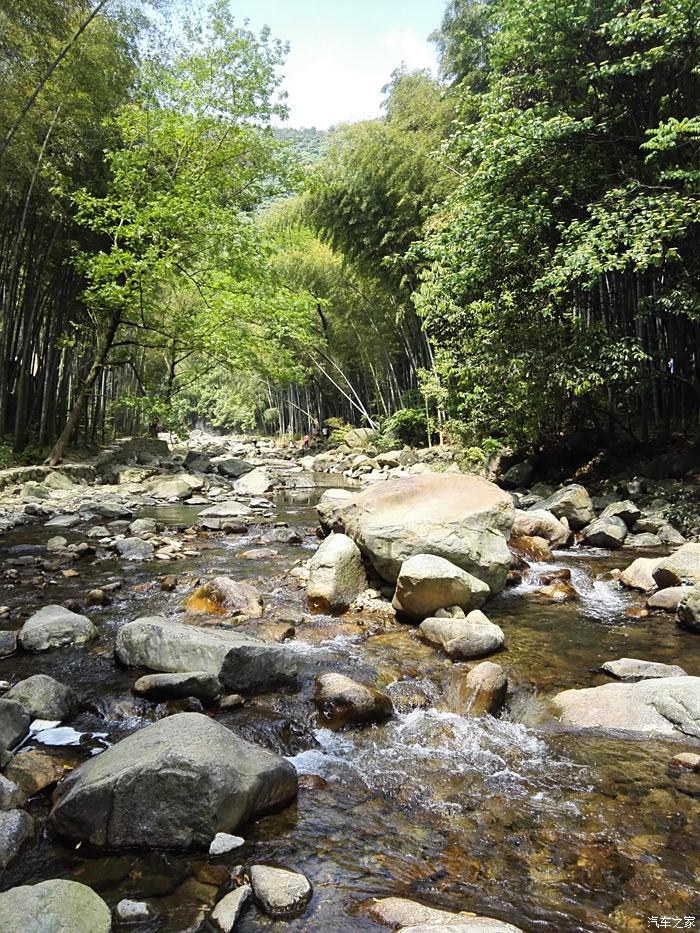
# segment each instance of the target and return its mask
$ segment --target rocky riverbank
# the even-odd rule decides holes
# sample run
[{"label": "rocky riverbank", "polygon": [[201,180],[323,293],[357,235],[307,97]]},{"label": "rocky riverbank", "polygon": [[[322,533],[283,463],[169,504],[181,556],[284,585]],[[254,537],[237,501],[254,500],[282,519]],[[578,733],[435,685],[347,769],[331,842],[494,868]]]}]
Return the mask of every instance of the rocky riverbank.
[{"label": "rocky riverbank", "polygon": [[[498,849],[497,811],[488,816],[485,745],[477,753],[470,806],[462,811],[468,787],[448,778],[459,750],[450,738],[443,767],[433,742],[446,730],[470,730],[480,745],[510,737],[517,747],[549,740],[577,756],[591,734],[610,742],[640,743],[666,764],[657,778],[684,817],[675,832],[690,832],[692,800],[700,791],[700,667],[696,656],[700,623],[700,545],[675,529],[662,485],[636,479],[605,491],[580,485],[503,490],[485,478],[466,475],[448,451],[294,453],[250,440],[201,438],[187,449],[170,449],[163,441],[121,444],[85,473],[56,471],[2,488],[3,553],[0,652],[5,691],[0,707],[2,777],[0,927],[49,909],[72,917],[82,902],[92,928],[194,930],[204,922],[217,929],[258,929],[265,916],[281,918],[293,929],[421,928],[444,923],[463,929],[606,929],[601,898],[591,892],[590,927],[542,892],[538,908],[516,888],[506,897],[473,893],[461,899],[364,871],[362,891],[384,898],[372,906],[356,895],[342,906],[329,891],[341,882],[300,850],[294,826],[338,805],[350,769],[363,761],[364,806],[407,807],[419,823],[433,811],[420,794],[467,815],[480,808],[482,830]],[[402,762],[407,737],[413,754],[430,765],[417,786],[388,784],[382,753]],[[117,869],[131,851],[178,854],[192,869],[160,869],[165,879],[154,889],[151,856],[138,856],[139,869]],[[633,890],[624,886],[618,918],[641,917]],[[586,802],[573,785],[567,793],[595,823],[595,794]],[[460,890],[469,870],[460,858],[446,873]],[[356,857],[374,862],[383,844],[364,841]],[[555,834],[562,852],[571,846],[563,813]],[[82,845],[85,858],[66,874],[66,853]],[[297,516],[295,501],[317,502],[317,522],[305,505]],[[447,847],[452,831],[445,824],[437,844]],[[525,758],[516,767],[539,782]],[[540,842],[527,862],[535,873]],[[304,844],[322,845],[314,831]]]}]

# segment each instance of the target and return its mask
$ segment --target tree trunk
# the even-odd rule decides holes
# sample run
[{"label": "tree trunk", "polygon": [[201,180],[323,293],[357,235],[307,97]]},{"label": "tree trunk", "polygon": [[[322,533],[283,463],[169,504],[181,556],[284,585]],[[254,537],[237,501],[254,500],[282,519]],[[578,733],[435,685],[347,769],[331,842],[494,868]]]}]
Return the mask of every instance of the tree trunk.
[{"label": "tree trunk", "polygon": [[99,339],[95,357],[85,380],[74,402],[65,426],[55,444],[51,453],[45,462],[51,466],[55,466],[61,462],[64,456],[65,450],[73,437],[79,425],[87,401],[91,393],[97,377],[106,361],[121,321],[121,310],[113,312],[108,326]]}]

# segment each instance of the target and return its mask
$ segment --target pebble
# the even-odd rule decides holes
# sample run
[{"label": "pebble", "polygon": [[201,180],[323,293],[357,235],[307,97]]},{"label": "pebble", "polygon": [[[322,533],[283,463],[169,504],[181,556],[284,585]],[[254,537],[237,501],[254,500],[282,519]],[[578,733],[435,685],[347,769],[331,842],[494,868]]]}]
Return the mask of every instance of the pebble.
[{"label": "pebble", "polygon": [[208,854],[212,857],[216,857],[224,855],[240,847],[245,844],[245,839],[242,837],[222,832],[218,832],[215,836],[210,845]]}]

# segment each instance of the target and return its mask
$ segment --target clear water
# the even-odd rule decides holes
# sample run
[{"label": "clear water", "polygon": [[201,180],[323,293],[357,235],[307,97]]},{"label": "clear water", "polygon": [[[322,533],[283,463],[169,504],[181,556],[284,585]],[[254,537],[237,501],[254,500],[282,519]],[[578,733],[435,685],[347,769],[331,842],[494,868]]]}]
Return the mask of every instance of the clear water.
[{"label": "clear water", "polygon": [[[16,656],[0,662],[0,678],[13,681],[43,671],[72,686],[85,702],[74,722],[45,727],[27,741],[74,765],[159,716],[156,706],[131,696],[130,687],[141,672],[117,667],[112,652],[115,632],[123,623],[146,613],[182,614],[182,599],[200,576],[218,572],[255,581],[264,595],[268,619],[300,617],[292,647],[301,654],[308,675],[300,693],[259,696],[240,709],[215,714],[227,727],[290,758],[302,779],[297,805],[241,829],[246,847],[212,865],[204,852],[105,853],[65,845],[46,828],[0,880],[1,889],[60,876],[85,882],[112,904],[124,897],[145,898],[160,910],[167,933],[198,929],[208,909],[222,894],[233,866],[262,860],[304,871],[314,886],[314,900],[304,916],[283,925],[290,931],[379,930],[362,912],[367,898],[397,894],[449,909],[474,911],[511,921],[526,930],[554,933],[648,929],[647,916],[700,914],[699,806],[691,785],[667,774],[666,763],[683,745],[563,734],[548,714],[547,697],[562,688],[592,686],[606,681],[598,670],[603,661],[624,656],[679,663],[691,674],[700,674],[699,638],[680,631],[666,613],[639,618],[627,614],[643,606],[642,596],[620,589],[606,574],[636,555],[589,550],[557,553],[554,564],[534,565],[524,583],[490,602],[487,612],[506,632],[506,648],[496,658],[507,671],[512,689],[508,709],[500,718],[464,717],[463,682],[469,665],[453,663],[418,639],[414,628],[367,618],[308,616],[301,591],[286,572],[316,547],[313,503],[319,492],[302,491],[277,498],[274,517],[303,531],[302,546],[273,545],[280,555],[272,561],[248,561],[236,556],[259,542],[259,528],[243,536],[202,536],[195,540],[202,556],[166,564],[120,564],[112,560],[80,561],[78,579],[51,573],[40,585],[34,577],[51,529],[28,525],[0,539],[2,568],[16,566],[21,579],[3,588],[0,601],[13,609],[7,627],[20,627],[23,618],[43,604],[83,598],[85,591],[119,579],[123,583],[110,607],[88,610],[100,633],[90,648]],[[398,714],[383,726],[337,732],[318,727],[312,696],[314,673],[333,669],[388,689]],[[569,566],[579,599],[565,604],[546,604],[533,597],[538,574]],[[192,525],[198,507],[169,506],[145,512],[175,528]],[[251,906],[238,924],[241,931],[282,929]],[[181,581],[175,593],[163,593],[155,581],[163,573],[176,573]],[[33,813],[45,817],[50,803],[46,795],[31,802]],[[84,527],[61,533],[70,540],[83,540]],[[251,623],[249,630],[265,633],[264,623]]]}]

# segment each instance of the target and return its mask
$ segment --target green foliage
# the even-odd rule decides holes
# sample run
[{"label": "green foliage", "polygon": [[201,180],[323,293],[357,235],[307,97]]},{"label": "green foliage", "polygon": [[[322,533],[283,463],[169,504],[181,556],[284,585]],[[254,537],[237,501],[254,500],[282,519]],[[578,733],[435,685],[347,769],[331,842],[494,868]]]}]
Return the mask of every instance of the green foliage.
[{"label": "green foliage", "polygon": [[342,418],[334,417],[330,417],[325,420],[325,424],[330,430],[329,441],[336,445],[343,444],[346,434],[352,429],[352,425],[346,423]]},{"label": "green foliage", "polygon": [[[652,379],[662,384],[658,393],[671,394],[674,380],[698,380],[697,362],[687,355],[699,309],[700,252],[698,246],[700,167],[697,103],[700,90],[700,42],[697,37],[697,12],[693,0],[623,3],[616,0],[501,0],[496,4],[450,3],[442,44],[445,70],[460,80],[461,117],[449,139],[448,154],[462,178],[414,259],[425,266],[416,304],[436,347],[436,365],[450,417],[461,422],[464,437],[475,441],[487,434],[518,442],[540,440],[588,423],[600,424],[614,408],[635,404],[643,423],[650,419]],[[668,314],[677,318],[672,328],[665,325]]]},{"label": "green foliage", "polygon": [[427,444],[428,434],[425,410],[413,408],[404,408],[398,410],[382,423],[382,432],[398,441],[402,444],[422,447]]}]

